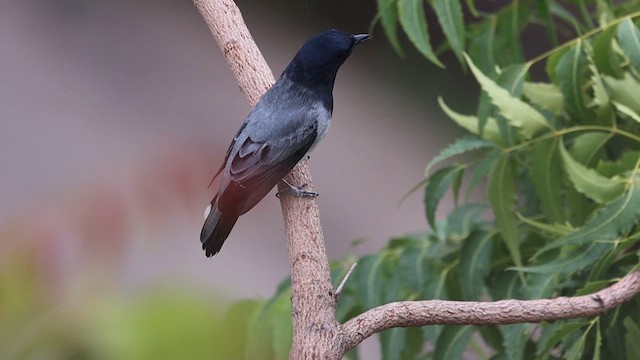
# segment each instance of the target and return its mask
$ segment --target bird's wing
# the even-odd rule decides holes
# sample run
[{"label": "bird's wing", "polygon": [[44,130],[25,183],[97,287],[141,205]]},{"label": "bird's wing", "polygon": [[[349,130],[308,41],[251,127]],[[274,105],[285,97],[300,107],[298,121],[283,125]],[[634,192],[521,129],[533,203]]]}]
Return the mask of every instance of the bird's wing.
[{"label": "bird's wing", "polygon": [[[224,169],[228,159],[231,153],[233,148],[234,143],[233,140],[228,149],[223,162],[219,168],[214,175],[208,186],[209,189],[217,177],[221,174]],[[245,121],[237,132],[235,136],[234,137],[234,142],[242,132],[248,123]]]},{"label": "bird's wing", "polygon": [[293,133],[273,139],[258,141],[248,135],[233,158],[230,165],[230,172],[231,180],[246,189],[252,189],[264,183],[274,185],[300,161],[315,142],[317,135],[317,121],[307,123],[307,126],[300,127]]}]

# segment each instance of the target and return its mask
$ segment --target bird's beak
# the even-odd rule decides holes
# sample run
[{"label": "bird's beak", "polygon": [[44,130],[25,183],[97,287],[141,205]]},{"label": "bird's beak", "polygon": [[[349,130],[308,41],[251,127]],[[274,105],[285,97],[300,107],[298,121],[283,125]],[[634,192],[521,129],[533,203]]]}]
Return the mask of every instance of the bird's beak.
[{"label": "bird's beak", "polygon": [[352,35],[352,39],[354,40],[354,47],[364,42],[370,38],[370,35],[368,34],[358,34],[356,35]]}]

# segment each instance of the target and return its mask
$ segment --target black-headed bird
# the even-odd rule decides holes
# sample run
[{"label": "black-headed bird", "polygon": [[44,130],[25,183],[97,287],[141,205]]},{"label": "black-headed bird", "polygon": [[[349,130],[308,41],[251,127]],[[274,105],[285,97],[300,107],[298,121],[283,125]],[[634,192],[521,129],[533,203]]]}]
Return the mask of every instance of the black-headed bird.
[{"label": "black-headed bird", "polygon": [[[218,253],[239,217],[247,212],[266,196],[325,135],[330,124],[333,107],[333,88],[338,69],[349,56],[354,48],[369,38],[367,34],[352,35],[338,30],[328,30],[311,38],[303,45],[277,81],[260,99],[234,137],[228,149],[224,162],[213,178],[221,176],[219,189],[205,212],[205,220],[200,239],[207,258]],[[317,194],[287,184],[297,196],[313,196]]]}]

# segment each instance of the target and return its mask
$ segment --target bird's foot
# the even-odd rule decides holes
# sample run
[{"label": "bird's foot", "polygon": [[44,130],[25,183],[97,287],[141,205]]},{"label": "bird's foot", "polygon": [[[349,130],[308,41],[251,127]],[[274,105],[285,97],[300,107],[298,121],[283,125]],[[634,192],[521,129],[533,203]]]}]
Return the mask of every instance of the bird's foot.
[{"label": "bird's foot", "polygon": [[319,194],[315,192],[303,189],[309,185],[305,183],[299,186],[295,186],[287,182],[286,180],[282,179],[282,182],[289,188],[287,189],[278,191],[276,194],[276,198],[280,198],[281,194],[289,192],[296,197],[310,197],[314,198],[319,196]]}]

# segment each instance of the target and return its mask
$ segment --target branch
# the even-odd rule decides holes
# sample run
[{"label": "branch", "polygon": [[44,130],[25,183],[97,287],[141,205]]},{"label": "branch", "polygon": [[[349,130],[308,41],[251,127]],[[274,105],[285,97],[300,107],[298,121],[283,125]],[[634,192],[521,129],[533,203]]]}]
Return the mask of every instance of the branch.
[{"label": "branch", "polygon": [[357,265],[357,262],[354,262],[350,267],[337,287],[334,293],[334,298],[335,296],[336,301],[338,301],[344,287],[349,278],[355,269]]},{"label": "branch", "polygon": [[404,327],[457,324],[472,325],[492,325],[522,323],[533,323],[583,317],[597,316],[629,300],[640,292],[640,271],[626,274],[618,283],[590,295],[538,300],[505,300],[493,302],[472,302],[435,300],[425,301],[405,301],[386,304],[367,311],[348,321],[343,326],[343,330],[346,335],[345,345],[346,349],[351,349],[370,336],[381,331],[395,327]]},{"label": "branch", "polygon": [[240,89],[247,98],[250,105],[254,107],[260,98],[273,84],[275,80],[271,71],[245,24],[239,9],[232,0],[193,0],[194,4],[204,19],[225,57],[229,66],[235,77]]},{"label": "branch", "polygon": [[[318,207],[315,199],[289,196],[280,196],[288,243],[291,277],[293,336],[293,343],[290,355],[294,359],[311,358],[340,358],[338,342],[335,338],[338,330],[338,324],[335,318],[335,309],[336,303],[331,282],[329,264],[324,243]],[[261,96],[274,82],[273,75],[248,30],[237,6],[232,0],[193,0],[196,6],[208,25],[224,55],[241,89],[253,107]],[[313,191],[309,170],[305,161],[301,161],[285,179],[291,184],[307,184],[306,190]],[[332,355],[327,355],[327,349],[333,349]]]}]

